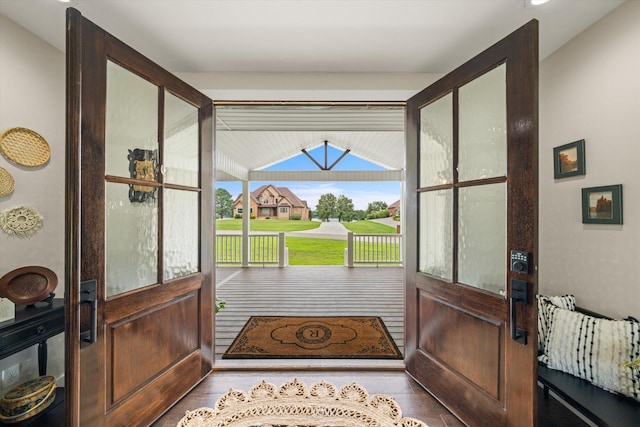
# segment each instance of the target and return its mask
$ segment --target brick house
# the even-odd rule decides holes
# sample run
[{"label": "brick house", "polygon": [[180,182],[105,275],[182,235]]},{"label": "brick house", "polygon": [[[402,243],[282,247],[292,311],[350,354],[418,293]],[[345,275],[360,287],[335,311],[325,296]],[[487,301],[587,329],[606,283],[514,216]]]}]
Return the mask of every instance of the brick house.
[{"label": "brick house", "polygon": [[392,203],[393,204],[388,205],[387,209],[389,213],[390,218],[391,217],[395,216],[398,211],[400,207],[400,200],[398,200]]},{"label": "brick house", "polygon": [[[262,186],[250,193],[250,213],[254,215],[256,219],[264,219],[268,217],[274,219],[290,219],[292,215],[296,213],[300,214],[302,220],[309,220],[309,209],[306,201],[299,199],[292,191],[285,187],[277,187],[270,184]],[[233,207],[233,214],[243,214],[243,196],[241,193],[234,202]]]}]

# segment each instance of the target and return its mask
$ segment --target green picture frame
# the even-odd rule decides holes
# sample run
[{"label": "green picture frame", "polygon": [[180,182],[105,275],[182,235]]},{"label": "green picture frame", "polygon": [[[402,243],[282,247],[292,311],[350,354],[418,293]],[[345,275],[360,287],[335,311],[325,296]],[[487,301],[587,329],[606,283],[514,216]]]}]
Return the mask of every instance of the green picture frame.
[{"label": "green picture frame", "polygon": [[554,162],[554,179],[560,179],[573,176],[586,175],[585,158],[585,140],[582,139],[560,146],[553,148]]},{"label": "green picture frame", "polygon": [[604,186],[585,188],[582,189],[582,223],[589,224],[623,224],[623,209],[622,184]]}]

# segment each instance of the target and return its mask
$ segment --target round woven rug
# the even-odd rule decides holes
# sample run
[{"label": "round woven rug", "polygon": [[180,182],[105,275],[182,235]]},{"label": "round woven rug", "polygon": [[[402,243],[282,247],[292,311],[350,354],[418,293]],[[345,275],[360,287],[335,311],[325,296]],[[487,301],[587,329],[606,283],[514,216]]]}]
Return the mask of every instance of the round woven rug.
[{"label": "round woven rug", "polygon": [[319,381],[308,387],[296,378],[278,387],[263,380],[251,388],[248,392],[232,389],[217,400],[214,408],[201,408],[187,412],[176,427],[232,427],[246,427],[259,425],[263,427],[305,426],[314,427],[326,426],[363,427],[428,427],[425,423],[416,419],[402,416],[401,409],[393,397],[382,395],[369,395],[364,387],[354,382],[338,388],[329,382]]}]

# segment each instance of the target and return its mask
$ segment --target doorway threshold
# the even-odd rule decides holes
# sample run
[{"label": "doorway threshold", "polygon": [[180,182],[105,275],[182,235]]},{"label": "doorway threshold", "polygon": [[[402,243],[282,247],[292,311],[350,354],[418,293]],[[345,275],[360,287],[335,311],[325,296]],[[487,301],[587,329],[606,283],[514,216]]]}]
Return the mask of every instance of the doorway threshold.
[{"label": "doorway threshold", "polygon": [[384,371],[405,371],[405,365],[403,360],[363,359],[246,359],[222,360],[218,359],[213,363],[212,371],[237,370],[306,370],[310,371],[315,370],[361,370]]}]

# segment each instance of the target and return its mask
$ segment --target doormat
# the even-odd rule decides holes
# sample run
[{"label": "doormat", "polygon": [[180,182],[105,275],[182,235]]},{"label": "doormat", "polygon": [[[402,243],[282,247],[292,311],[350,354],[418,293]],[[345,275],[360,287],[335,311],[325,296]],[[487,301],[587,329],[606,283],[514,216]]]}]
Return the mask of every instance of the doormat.
[{"label": "doormat", "polygon": [[223,356],[223,359],[329,358],[368,359],[403,359],[401,354],[380,317],[343,316],[337,317],[293,317],[271,316],[253,316],[248,321]]}]

